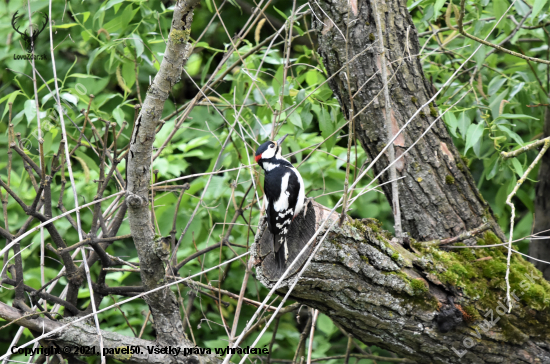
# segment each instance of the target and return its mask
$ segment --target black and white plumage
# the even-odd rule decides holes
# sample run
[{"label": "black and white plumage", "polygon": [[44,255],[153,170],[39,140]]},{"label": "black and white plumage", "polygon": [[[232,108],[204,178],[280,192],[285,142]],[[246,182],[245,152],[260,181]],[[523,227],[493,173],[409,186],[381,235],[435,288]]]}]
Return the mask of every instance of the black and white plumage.
[{"label": "black and white plumage", "polygon": [[276,141],[268,141],[264,143],[257,149],[255,159],[265,172],[264,189],[266,200],[266,207],[268,227],[274,238],[274,249],[276,260],[281,268],[284,266],[288,259],[289,252],[287,242],[287,234],[294,217],[298,215],[302,210],[304,206],[305,193],[303,180],[297,169],[289,162],[281,156],[281,145],[288,134]]}]

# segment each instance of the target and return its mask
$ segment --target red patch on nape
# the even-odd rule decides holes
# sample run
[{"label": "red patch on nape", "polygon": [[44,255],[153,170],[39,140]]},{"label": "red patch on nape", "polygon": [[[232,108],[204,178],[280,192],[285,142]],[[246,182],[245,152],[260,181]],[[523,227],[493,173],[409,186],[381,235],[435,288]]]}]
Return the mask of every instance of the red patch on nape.
[{"label": "red patch on nape", "polygon": [[260,154],[261,155],[256,155],[255,157],[255,161],[258,162],[259,162],[260,158],[261,160],[262,155]]}]

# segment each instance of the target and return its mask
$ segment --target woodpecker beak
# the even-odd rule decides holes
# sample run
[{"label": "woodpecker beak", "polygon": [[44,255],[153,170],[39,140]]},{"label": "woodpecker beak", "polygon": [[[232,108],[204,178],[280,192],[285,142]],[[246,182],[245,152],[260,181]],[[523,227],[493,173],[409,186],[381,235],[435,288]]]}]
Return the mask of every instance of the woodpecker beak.
[{"label": "woodpecker beak", "polygon": [[285,135],[279,139],[276,143],[280,146],[289,134],[287,134]]}]

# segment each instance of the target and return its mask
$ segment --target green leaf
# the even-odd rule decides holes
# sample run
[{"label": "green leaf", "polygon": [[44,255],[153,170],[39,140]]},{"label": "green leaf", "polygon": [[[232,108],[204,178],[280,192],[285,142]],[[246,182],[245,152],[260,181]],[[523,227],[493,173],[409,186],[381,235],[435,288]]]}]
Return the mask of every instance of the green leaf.
[{"label": "green leaf", "polygon": [[329,337],[338,330],[330,318],[323,314],[319,314],[317,321],[317,325],[318,329],[322,332],[328,337]]},{"label": "green leaf", "polygon": [[493,98],[492,99],[489,105],[490,110],[491,108],[491,113],[493,117],[494,118],[498,117],[500,112],[501,103],[506,97],[508,93],[509,89],[507,89],[502,92]]},{"label": "green leaf", "polygon": [[539,13],[547,3],[547,0],[535,0],[533,6],[532,15],[531,13],[530,19],[532,20],[536,18]]},{"label": "green leaf", "polygon": [[114,32],[116,32],[120,29],[121,29],[124,22],[123,16],[121,15],[111,20],[107,23],[104,25],[103,29],[107,31],[110,34]]},{"label": "green leaf", "polygon": [[466,155],[469,149],[474,146],[482,136],[483,135],[484,127],[483,123],[478,123],[480,124],[471,124],[468,128],[467,134],[466,137],[466,145],[464,155]]},{"label": "green leaf", "polygon": [[485,61],[485,58],[487,50],[487,46],[482,45],[479,50],[475,53],[474,58],[477,64],[477,67],[480,68],[482,68],[481,67]]},{"label": "green leaf", "polygon": [[292,112],[294,113],[290,114],[288,118],[291,123],[301,129],[303,129],[302,122],[300,116],[297,112]]},{"label": "green leaf", "polygon": [[511,138],[516,141],[516,142],[522,146],[524,145],[524,143],[522,139],[518,134],[511,130],[507,127],[503,125],[498,124],[497,126],[498,128],[499,129],[504,132]]},{"label": "green leaf", "polygon": [[77,78],[91,78],[100,79],[100,77],[93,75],[77,73],[74,73],[67,76],[68,78],[72,77]]},{"label": "green leaf", "polygon": [[471,123],[471,120],[469,116],[466,112],[467,111],[461,111],[463,112],[459,115],[458,124],[458,128],[463,138],[465,138],[467,133],[467,131]]},{"label": "green leaf", "polygon": [[424,8],[424,14],[422,20],[423,21],[430,21],[431,19],[434,15],[434,8],[433,4],[429,4],[428,6]]},{"label": "green leaf", "polygon": [[444,120],[448,127],[449,132],[456,138],[457,137],[456,132],[457,127],[458,129],[458,121],[455,116],[454,113],[447,111],[444,115]]},{"label": "green leaf", "polygon": [[107,10],[114,6],[115,5],[123,2],[126,0],[109,0],[109,2],[101,9],[99,10]]},{"label": "green leaf", "polygon": [[500,157],[498,153],[495,153],[491,159],[487,169],[490,170],[486,177],[487,180],[491,180],[495,176],[499,169],[499,165]]},{"label": "green leaf", "polygon": [[309,102],[305,102],[303,107],[300,113],[300,117],[302,122],[303,130],[307,129],[310,125],[313,119],[313,116],[311,112],[311,105]]},{"label": "green leaf", "polygon": [[211,13],[214,13],[214,9],[212,3],[213,0],[206,0],[206,4],[208,9]]},{"label": "green leaf", "polygon": [[518,92],[522,90],[522,89],[525,84],[525,82],[520,82],[512,87],[512,90],[509,96],[509,99],[512,99]]},{"label": "green leaf", "polygon": [[414,9],[425,0],[419,0],[415,2],[412,5],[408,6],[408,11],[410,12]]},{"label": "green leaf", "polygon": [[495,120],[504,119],[526,119],[539,120],[539,119],[528,115],[522,114],[510,114],[506,113],[498,116]]},{"label": "green leaf", "polygon": [[502,76],[497,76],[491,80],[488,86],[488,95],[493,95],[497,93],[505,82],[506,82],[506,79],[501,77]]},{"label": "green leaf", "polygon": [[57,29],[64,29],[73,27],[79,25],[76,23],[67,23],[69,24],[56,25],[52,28]]},{"label": "green leaf", "polygon": [[[504,0],[493,0],[493,9],[494,15],[498,21],[502,16],[506,11],[509,6],[509,5],[508,1]],[[505,18],[504,20],[500,22],[498,26],[499,29],[503,29],[503,28],[506,24]]]},{"label": "green leaf", "polygon": [[127,87],[130,88],[133,86],[136,80],[136,76],[134,64],[129,62],[125,62],[124,64],[123,62],[121,74]]},{"label": "green leaf", "polygon": [[285,15],[285,13],[278,9],[274,6],[272,7],[276,10],[275,11],[279,12],[277,13],[282,16],[285,20],[288,19],[288,16]]},{"label": "green leaf", "polygon": [[201,75],[201,85],[204,85],[206,77],[210,68],[211,63],[214,58],[217,54],[217,52],[213,54],[212,55],[208,60],[203,68]]},{"label": "green leaf", "polygon": [[[5,96],[1,99],[0,100],[0,104],[2,104],[7,98],[7,104],[13,103],[17,96],[19,95],[23,95],[23,93],[19,90],[17,90]],[[9,109],[8,106],[8,105],[5,106],[3,114],[2,116],[2,120],[7,113]]]},{"label": "green leaf", "polygon": [[521,164],[517,158],[512,158],[511,161],[513,168],[515,171],[520,177],[523,176],[524,170],[523,172],[523,168]]},{"label": "green leaf", "polygon": [[131,36],[137,53],[137,57],[140,57],[144,50],[144,46],[142,40],[140,36],[134,33]]},{"label": "green leaf", "polygon": [[119,126],[122,127],[125,115],[120,106],[114,109],[112,114],[116,121]]},{"label": "green leaf", "polygon": [[27,121],[27,125],[30,125],[31,121],[36,117],[36,106],[35,101],[34,99],[30,99],[25,101],[24,106],[24,111]]},{"label": "green leaf", "polygon": [[302,102],[305,98],[306,92],[305,92],[306,90],[304,89],[302,89],[297,93],[296,98],[296,103],[298,104]]},{"label": "green leaf", "polygon": [[278,96],[281,90],[283,85],[284,67],[285,66],[280,66],[277,71],[272,81],[272,85],[274,94]]},{"label": "green leaf", "polygon": [[435,4],[434,5],[434,16],[437,16],[439,11],[440,11],[443,6],[444,5],[446,0],[436,0]]},{"label": "green leaf", "polygon": [[314,70],[311,70],[306,73],[306,82],[308,85],[309,86],[316,86],[318,83],[319,76],[318,78],[319,73],[318,72]]},{"label": "green leaf", "polygon": [[192,77],[198,75],[199,72],[201,67],[202,62],[202,58],[200,54],[194,53],[189,57],[189,58],[186,64],[185,63],[185,68],[188,74]]}]

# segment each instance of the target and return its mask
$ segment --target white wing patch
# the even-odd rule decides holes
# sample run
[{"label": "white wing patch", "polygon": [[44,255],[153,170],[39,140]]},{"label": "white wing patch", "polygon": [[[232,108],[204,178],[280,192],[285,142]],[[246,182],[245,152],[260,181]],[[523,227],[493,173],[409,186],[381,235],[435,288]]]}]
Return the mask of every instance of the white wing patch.
[{"label": "white wing patch", "polygon": [[278,212],[284,211],[284,210],[288,209],[289,205],[289,192],[287,191],[290,174],[288,171],[283,177],[282,179],[281,186],[281,193],[278,199],[275,201],[274,206],[274,210]]},{"label": "white wing patch", "polygon": [[297,201],[294,213],[294,217],[295,216],[302,210],[304,204],[305,196],[304,182],[300,174],[295,167],[290,168],[293,170],[297,177],[300,185]]}]

